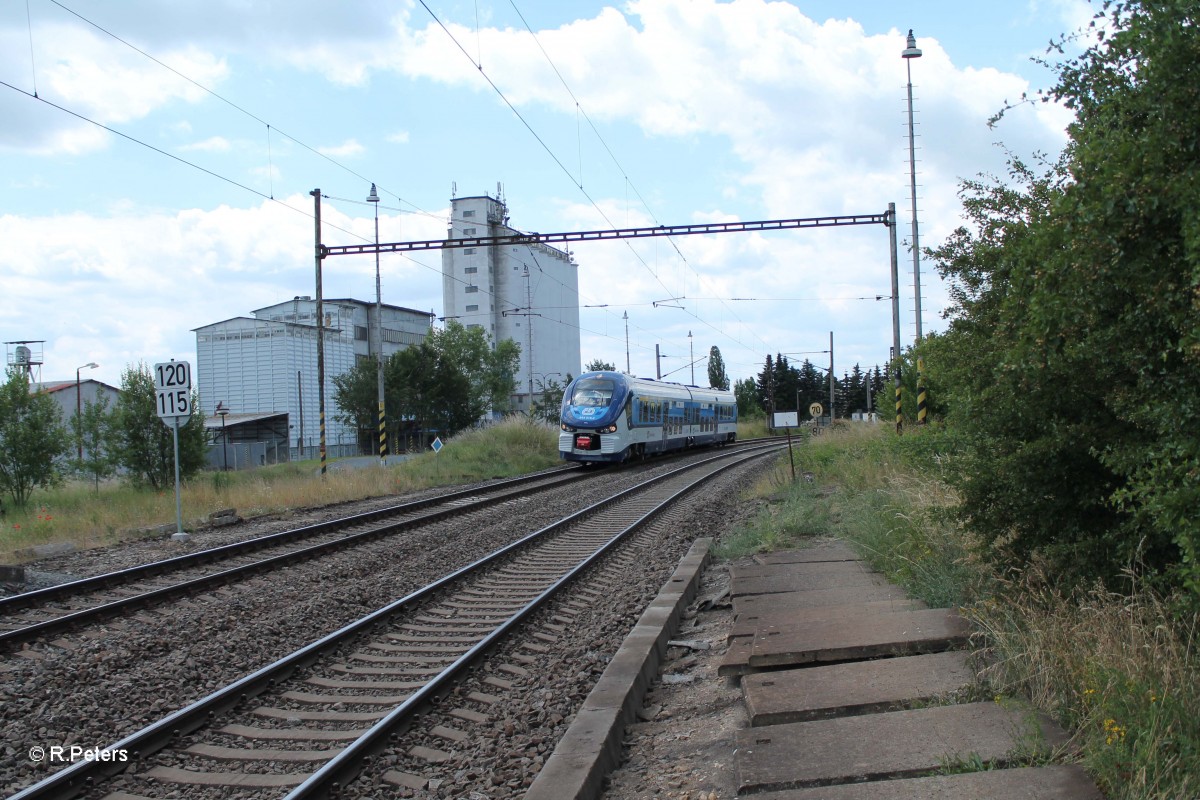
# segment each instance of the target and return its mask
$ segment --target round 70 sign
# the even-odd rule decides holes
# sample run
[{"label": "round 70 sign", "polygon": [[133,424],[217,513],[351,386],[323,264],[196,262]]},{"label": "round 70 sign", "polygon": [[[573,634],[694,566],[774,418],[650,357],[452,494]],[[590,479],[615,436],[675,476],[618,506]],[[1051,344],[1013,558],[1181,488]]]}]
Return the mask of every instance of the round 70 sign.
[{"label": "round 70 sign", "polygon": [[180,418],[189,417],[192,412],[190,363],[185,361],[171,361],[154,365],[154,378],[156,394],[156,410],[159,417],[169,423]]}]

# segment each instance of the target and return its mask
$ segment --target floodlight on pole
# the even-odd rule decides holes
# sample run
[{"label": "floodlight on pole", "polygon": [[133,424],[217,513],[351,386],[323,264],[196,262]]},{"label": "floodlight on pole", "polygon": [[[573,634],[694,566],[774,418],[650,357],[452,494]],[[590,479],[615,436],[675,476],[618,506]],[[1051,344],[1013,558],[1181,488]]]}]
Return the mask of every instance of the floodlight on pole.
[{"label": "floodlight on pole", "polygon": [[386,464],[387,445],[386,436],[384,378],[382,320],[381,283],[380,270],[378,206],[380,198],[376,190],[376,186],[373,182],[366,201],[374,204],[375,260],[376,303],[374,326],[371,327],[374,334],[374,350],[377,368],[378,438],[378,452],[381,466]]},{"label": "floodlight on pole", "polygon": [[691,378],[690,385],[695,386],[694,367],[695,361],[694,357],[693,340],[693,335],[690,329],[688,334],[689,342],[689,357],[691,369]]},{"label": "floodlight on pole", "polygon": [[89,363],[78,367],[76,371],[76,390],[77,400],[76,419],[77,431],[78,459],[82,462],[82,430],[81,407],[81,384],[80,371],[85,368],[94,369],[100,366],[94,362]]},{"label": "floodlight on pole", "polygon": [[916,336],[918,342],[922,337],[922,321],[918,225],[915,172],[915,143],[913,109],[913,96],[911,74],[912,59],[922,57],[922,51],[916,47],[916,40],[911,28],[907,36],[906,47],[902,54],[906,64],[908,79],[907,87],[909,150],[910,160],[910,183],[912,222],[912,251],[914,279]]}]

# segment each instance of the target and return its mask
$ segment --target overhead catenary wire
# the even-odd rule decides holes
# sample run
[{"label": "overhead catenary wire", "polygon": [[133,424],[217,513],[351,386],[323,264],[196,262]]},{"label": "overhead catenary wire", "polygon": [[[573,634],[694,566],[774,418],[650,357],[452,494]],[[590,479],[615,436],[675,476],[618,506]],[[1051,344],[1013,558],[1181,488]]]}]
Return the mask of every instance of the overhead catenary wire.
[{"label": "overhead catenary wire", "polygon": [[[623,166],[572,90],[569,85],[516,4],[514,0],[509,0],[512,7],[564,88],[575,104],[577,115],[577,140],[579,139],[578,122],[580,116],[587,121],[593,132],[626,182],[626,191],[631,188],[655,223],[659,225],[659,220],[631,179]],[[672,237],[667,237],[678,256],[699,281],[704,282],[704,278],[696,271]],[[582,154],[580,141],[579,148],[580,175],[578,186],[582,191]],[[726,310],[741,324],[745,325],[744,321],[731,309],[726,306]],[[747,347],[742,341],[727,336],[722,330],[721,333],[743,347]],[[768,343],[751,328],[750,329],[765,347]],[[602,214],[607,222],[614,227],[611,221]],[[638,256],[639,260],[649,269],[648,265]],[[658,280],[658,273],[654,272],[654,277]],[[632,251],[632,246],[627,244]]]},{"label": "overhead catenary wire", "polygon": [[[329,155],[280,129],[254,113],[168,64],[57,0],[50,0],[51,3],[107,36],[129,48],[192,85],[244,115],[267,127],[268,140],[268,157],[270,163],[270,132],[273,126],[275,132],[364,182],[377,184],[380,191],[384,191],[384,184],[379,181],[372,181]],[[392,191],[386,190],[401,202],[407,204],[420,213],[436,216],[405,199]],[[268,172],[272,176],[269,200],[273,195],[273,167],[269,164]],[[33,97],[37,97],[36,86]]]}]

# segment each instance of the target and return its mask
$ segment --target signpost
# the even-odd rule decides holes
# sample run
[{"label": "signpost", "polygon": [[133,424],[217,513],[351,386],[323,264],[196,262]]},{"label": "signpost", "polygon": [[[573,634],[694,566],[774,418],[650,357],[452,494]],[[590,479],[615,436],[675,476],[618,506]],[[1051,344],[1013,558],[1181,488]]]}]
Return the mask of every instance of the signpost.
[{"label": "signpost", "polygon": [[441,441],[440,437],[435,437],[434,441],[430,444],[435,454],[435,463],[436,473],[440,479],[440,463],[436,458],[440,451],[444,446],[443,442]]},{"label": "signpost", "polygon": [[789,455],[789,461],[791,466],[792,480],[795,481],[795,471],[791,437],[790,432],[793,427],[797,427],[799,423],[799,412],[776,412],[773,416],[774,427],[778,428],[783,427],[786,431]]},{"label": "signpost", "polygon": [[823,413],[823,406],[818,402],[813,402],[809,409],[810,415],[813,419],[813,423],[811,427],[811,432],[813,436],[821,434],[820,419]]},{"label": "signpost", "polygon": [[179,456],[179,427],[182,419],[185,425],[192,412],[191,393],[192,389],[190,363],[185,361],[177,362],[173,360],[154,365],[154,375],[157,414],[166,426],[172,430],[174,447],[175,475],[175,491],[177,518],[177,530],[171,539],[181,542],[188,542],[189,536],[183,531],[182,522]]}]

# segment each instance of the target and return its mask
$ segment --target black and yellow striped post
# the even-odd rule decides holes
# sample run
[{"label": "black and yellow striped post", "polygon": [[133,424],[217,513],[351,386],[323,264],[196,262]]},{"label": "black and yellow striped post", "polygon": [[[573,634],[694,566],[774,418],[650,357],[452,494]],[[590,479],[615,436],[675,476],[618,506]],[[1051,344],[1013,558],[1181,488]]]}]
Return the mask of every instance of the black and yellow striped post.
[{"label": "black and yellow striped post", "polygon": [[319,414],[319,422],[320,444],[319,450],[320,464],[320,475],[325,476],[327,467],[326,432],[326,422],[324,410],[322,409]]},{"label": "black and yellow striped post", "polygon": [[385,406],[383,400],[378,403],[378,418],[379,454],[381,461],[387,456],[387,437],[385,419]]},{"label": "black and yellow striped post", "polygon": [[927,396],[927,392],[924,379],[924,366],[922,357],[917,359],[918,376],[917,381],[917,425],[925,425],[927,421],[927,407],[926,402]]},{"label": "black and yellow striped post", "polygon": [[902,432],[902,386],[898,377],[895,386],[895,425],[897,434]]}]

